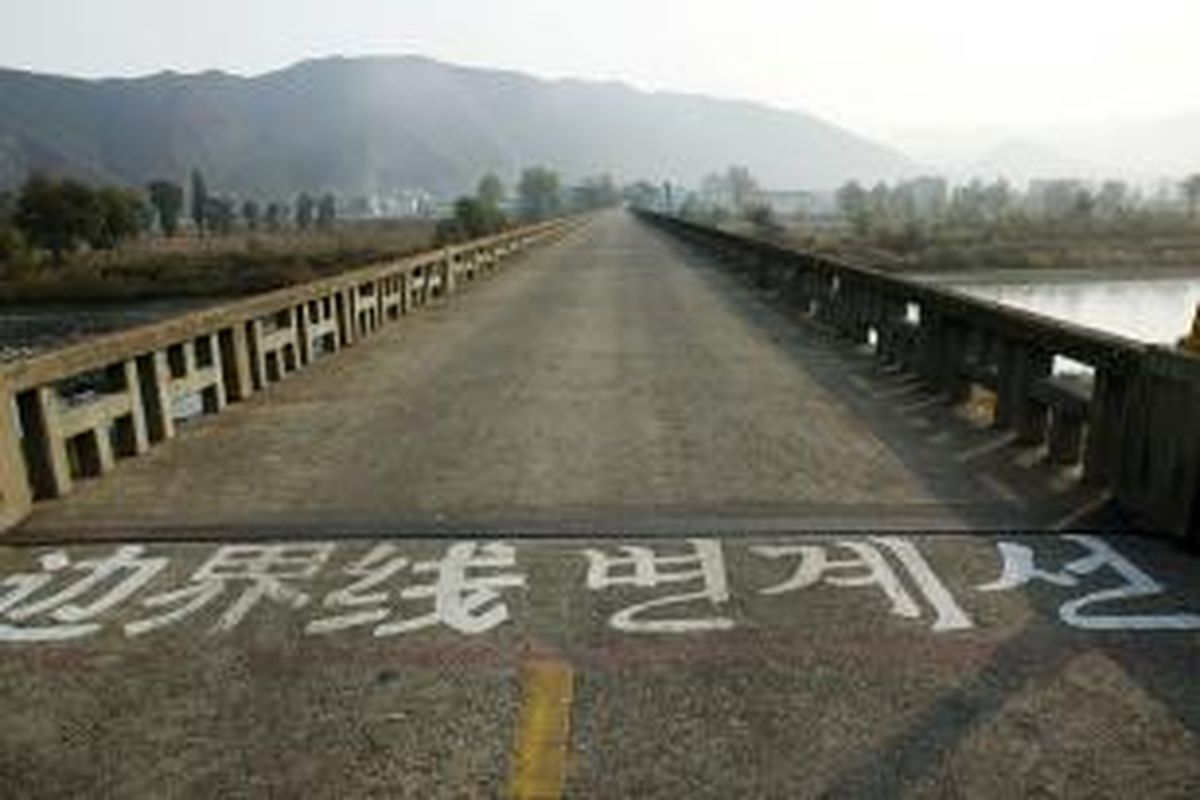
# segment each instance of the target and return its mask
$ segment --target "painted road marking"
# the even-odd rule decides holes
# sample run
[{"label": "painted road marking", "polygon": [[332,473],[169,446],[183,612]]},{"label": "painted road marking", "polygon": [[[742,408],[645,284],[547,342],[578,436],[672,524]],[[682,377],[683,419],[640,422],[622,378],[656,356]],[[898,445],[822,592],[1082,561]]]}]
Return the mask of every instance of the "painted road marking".
[{"label": "painted road marking", "polygon": [[[244,543],[217,546],[190,571],[167,551],[138,543],[106,548],[35,550],[11,564],[0,548],[0,647],[84,640],[108,629],[132,638],[182,627],[206,627],[208,636],[229,635],[265,605],[298,617],[306,635],[325,636],[356,631],[377,637],[407,636],[435,628],[475,637],[514,622],[513,593],[536,595],[546,590],[532,581],[514,543],[469,541],[448,543],[440,557],[419,558],[397,543],[364,543],[347,548],[334,542]],[[716,538],[575,548],[563,544],[555,558],[587,560],[587,591],[604,592],[609,626],[626,634],[647,635],[731,630],[750,621],[751,607],[736,615],[723,610],[738,592],[736,575],[727,574],[726,544]],[[1096,536],[1063,535],[1019,541],[991,540],[1001,561],[997,573],[1008,576],[1017,565],[1024,580],[1001,582],[1004,589],[1015,589],[1033,579],[1049,582],[1060,594],[1059,621],[1078,629],[1167,630],[1200,629],[1200,614],[1162,611],[1148,617],[1143,603],[1125,609],[1111,605],[1123,599],[1157,597],[1166,604],[1168,588]],[[955,595],[986,593],[976,582],[967,587],[943,583],[915,540],[907,536],[833,538],[817,536],[794,538],[786,545],[744,545],[742,559],[792,559],[793,578],[771,590],[760,575],[740,593],[772,594],[828,587],[882,586],[897,617],[921,616],[894,573],[907,574],[937,612],[934,633],[968,630],[974,625]],[[1101,610],[1077,613],[1102,599],[1110,603]]]},{"label": "painted road marking", "polygon": [[522,669],[522,698],[510,773],[509,796],[517,800],[558,798],[562,797],[565,780],[570,731],[570,713],[573,695],[574,671],[570,664],[560,659],[543,658],[527,662]]}]

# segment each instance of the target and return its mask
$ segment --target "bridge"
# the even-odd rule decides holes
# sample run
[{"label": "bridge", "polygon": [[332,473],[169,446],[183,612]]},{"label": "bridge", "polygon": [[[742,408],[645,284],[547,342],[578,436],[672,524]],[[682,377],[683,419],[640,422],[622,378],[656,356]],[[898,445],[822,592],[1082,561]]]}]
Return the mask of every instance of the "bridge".
[{"label": "bridge", "polygon": [[[1004,307],[863,266],[807,254],[651,213],[610,213],[531,226],[82,342],[5,367],[0,375],[0,517],[7,528],[0,554],[0,682],[11,699],[0,770],[20,785],[63,797],[96,788],[92,763],[104,751],[103,790],[122,795],[174,784],[192,792],[343,794],[577,796],[895,795],[937,793],[1121,794],[1153,787],[1186,796],[1200,785],[1200,701],[1192,677],[1200,619],[1200,567],[1184,549],[1200,532],[1200,363],[1188,356]],[[1087,379],[1055,373],[1063,357],[1090,369]]]}]

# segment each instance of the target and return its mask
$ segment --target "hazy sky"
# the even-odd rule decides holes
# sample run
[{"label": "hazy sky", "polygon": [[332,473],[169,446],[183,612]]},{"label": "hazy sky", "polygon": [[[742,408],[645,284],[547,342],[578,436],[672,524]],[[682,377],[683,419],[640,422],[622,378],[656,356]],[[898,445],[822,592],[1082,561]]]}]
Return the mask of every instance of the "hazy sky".
[{"label": "hazy sky", "polygon": [[1200,0],[787,0],[724,0],[720,2],[651,0],[203,0],[0,0],[0,65],[86,76],[135,75],[167,69],[194,71],[215,68],[251,75],[317,56],[415,53],[467,64],[513,68],[548,77],[618,79],[646,89],[673,89],[747,98],[810,111],[870,135],[927,127],[1002,125],[1028,128],[1096,120],[1164,116],[1200,110]]}]

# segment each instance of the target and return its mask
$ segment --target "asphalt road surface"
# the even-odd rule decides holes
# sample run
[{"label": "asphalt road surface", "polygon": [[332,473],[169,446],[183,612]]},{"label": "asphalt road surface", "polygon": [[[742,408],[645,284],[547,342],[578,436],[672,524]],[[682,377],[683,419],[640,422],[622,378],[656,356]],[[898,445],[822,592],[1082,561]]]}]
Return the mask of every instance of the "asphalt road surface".
[{"label": "asphalt road surface", "polygon": [[403,320],[362,345],[321,362],[224,415],[199,420],[178,439],[124,464],[107,479],[83,485],[64,502],[40,505],[23,534],[115,531],[276,528],[286,531],[415,530],[448,525],[560,529],[565,525],[687,531],[719,519],[738,527],[1045,528],[1085,513],[1096,498],[1040,469],[1028,469],[1000,434],[964,423],[908,376],[881,372],[869,360],[795,319],[703,257],[622,213],[611,213],[430,311]]},{"label": "asphalt road surface", "polygon": [[1165,539],[1123,534],[1095,496],[914,384],[827,337],[697,254],[626,217],[612,213],[443,303],[217,417],[190,423],[179,438],[40,509],[0,549],[0,795],[15,797],[1200,797],[1200,561]]}]

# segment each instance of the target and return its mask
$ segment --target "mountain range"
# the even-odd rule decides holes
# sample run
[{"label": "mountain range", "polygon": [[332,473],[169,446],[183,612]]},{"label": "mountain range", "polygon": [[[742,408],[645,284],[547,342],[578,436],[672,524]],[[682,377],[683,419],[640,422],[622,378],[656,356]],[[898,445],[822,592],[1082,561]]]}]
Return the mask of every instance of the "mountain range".
[{"label": "mountain range", "polygon": [[540,79],[514,72],[454,66],[416,56],[309,60],[279,71],[249,78],[215,71],[197,74],[162,73],[139,78],[91,80],[0,69],[0,186],[14,186],[35,169],[96,180],[138,185],[159,177],[182,181],[193,167],[202,170],[212,188],[253,196],[287,196],[306,189],[351,194],[384,194],[417,189],[446,197],[469,188],[488,170],[512,181],[523,167],[542,164],[556,168],[567,182],[607,171],[620,181],[643,179],[696,184],[704,173],[744,164],[768,188],[830,189],[847,180],[895,179],[918,169],[905,155],[810,115],[747,102],[673,93],[641,91],[619,83]]}]

